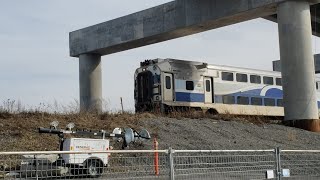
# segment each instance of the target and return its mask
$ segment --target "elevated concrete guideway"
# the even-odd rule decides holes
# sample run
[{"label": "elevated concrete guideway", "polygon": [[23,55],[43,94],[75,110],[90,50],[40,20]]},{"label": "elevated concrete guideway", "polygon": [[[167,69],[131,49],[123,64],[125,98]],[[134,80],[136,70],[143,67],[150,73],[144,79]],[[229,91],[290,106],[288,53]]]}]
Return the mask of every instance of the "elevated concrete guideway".
[{"label": "elevated concrete guideway", "polygon": [[70,33],[70,55],[77,58],[80,54],[91,53],[105,55],[156,43],[193,34],[221,27],[265,16],[276,14],[277,4],[285,0],[196,0],[177,0],[162,5],[109,21],[89,27],[75,31]]},{"label": "elevated concrete guideway", "polygon": [[79,65],[80,77],[80,105],[82,110],[92,110],[101,111],[102,90],[101,79],[101,56],[123,51],[201,32],[230,25],[241,22],[261,17],[270,19],[278,22],[281,65],[283,84],[285,120],[317,120],[315,121],[300,121],[307,122],[308,129],[320,131],[319,117],[317,103],[315,83],[315,73],[314,58],[312,52],[312,44],[311,40],[312,32],[316,35],[320,34],[320,27],[318,29],[320,13],[317,13],[319,7],[320,0],[177,0],[162,5],[106,22],[72,32],[70,34],[70,56],[75,57],[79,57],[80,61]]},{"label": "elevated concrete guideway", "polygon": [[[106,55],[148,45],[197,33],[249,20],[261,17],[266,17],[271,20],[276,21],[277,5],[286,0],[201,0],[199,4],[199,0],[177,0],[156,7],[145,10],[109,21],[85,28],[70,33],[70,56],[77,57],[81,54],[91,53],[93,54]],[[320,21],[320,4],[312,6],[318,9],[317,18],[314,18],[318,24]],[[314,33],[320,35],[320,23],[318,27]],[[315,10],[312,13],[311,17],[315,17]],[[315,4],[315,0],[309,1]],[[313,25],[315,25],[313,20]]]}]

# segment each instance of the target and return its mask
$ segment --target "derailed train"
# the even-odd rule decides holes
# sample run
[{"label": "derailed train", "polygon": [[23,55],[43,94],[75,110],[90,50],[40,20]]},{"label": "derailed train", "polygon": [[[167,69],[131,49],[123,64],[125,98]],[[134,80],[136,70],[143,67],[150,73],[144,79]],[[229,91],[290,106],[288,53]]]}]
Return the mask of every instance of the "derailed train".
[{"label": "derailed train", "polygon": [[[205,110],[214,113],[226,114],[249,115],[276,116],[284,116],[283,103],[282,81],[280,72],[260,70],[218,65],[208,65],[207,63],[170,59],[156,59],[154,60],[147,60],[140,63],[140,67],[135,71],[135,85],[134,92],[136,112],[159,110],[163,112],[173,109],[179,109],[192,108]],[[320,93],[320,79],[316,78],[316,85],[318,102],[319,107]]]}]

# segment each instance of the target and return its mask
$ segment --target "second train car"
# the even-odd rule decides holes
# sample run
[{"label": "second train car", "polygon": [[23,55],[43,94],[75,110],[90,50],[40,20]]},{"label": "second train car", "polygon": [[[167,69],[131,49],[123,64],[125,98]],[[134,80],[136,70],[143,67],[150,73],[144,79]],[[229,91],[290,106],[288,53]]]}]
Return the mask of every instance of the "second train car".
[{"label": "second train car", "polygon": [[[243,68],[220,65],[209,65],[208,63],[171,59],[156,59],[144,61],[140,63],[140,67],[135,71],[135,85],[134,92],[136,112],[159,110],[163,112],[173,109],[177,109],[192,108],[205,110],[214,113],[226,114],[247,115],[278,116],[284,116],[283,103],[282,81],[280,72]],[[315,84],[317,91],[318,103],[320,99],[320,79],[316,78]]]}]

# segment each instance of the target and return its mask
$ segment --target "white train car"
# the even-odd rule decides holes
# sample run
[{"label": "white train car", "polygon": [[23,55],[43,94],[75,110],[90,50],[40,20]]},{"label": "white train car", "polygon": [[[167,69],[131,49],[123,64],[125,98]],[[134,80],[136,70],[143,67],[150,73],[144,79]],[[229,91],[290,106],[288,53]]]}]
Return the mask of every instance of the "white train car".
[{"label": "white train car", "polygon": [[[247,115],[278,116],[284,116],[283,105],[282,81],[280,72],[251,69],[217,65],[209,65],[205,63],[171,59],[156,59],[154,60],[147,60],[140,63],[141,67],[136,70],[135,75],[135,88],[134,92],[136,112],[160,110],[162,112],[177,108],[193,108],[205,110],[214,113],[226,114]],[[318,107],[320,98],[320,79],[316,79],[316,85],[318,101]]]}]

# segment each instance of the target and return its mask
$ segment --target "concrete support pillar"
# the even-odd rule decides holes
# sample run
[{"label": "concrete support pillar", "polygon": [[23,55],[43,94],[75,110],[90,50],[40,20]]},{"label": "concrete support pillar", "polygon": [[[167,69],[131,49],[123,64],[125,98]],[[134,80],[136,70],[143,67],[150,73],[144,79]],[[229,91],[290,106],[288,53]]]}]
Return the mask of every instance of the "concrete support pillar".
[{"label": "concrete support pillar", "polygon": [[319,119],[316,94],[315,79],[315,73],[314,58],[312,52],[312,34],[311,23],[310,6],[308,2],[300,0],[301,1],[287,1],[278,5],[278,17],[279,35],[282,77],[283,79],[284,103],[285,120],[312,120]]},{"label": "concrete support pillar", "polygon": [[81,111],[91,111],[100,113],[102,110],[102,78],[101,61],[101,57],[100,55],[92,54],[84,54],[79,56],[79,79],[80,85],[79,83],[80,89],[80,105]]}]

